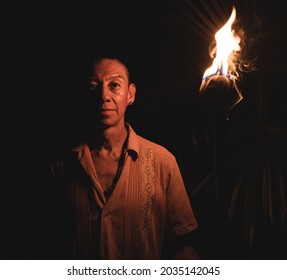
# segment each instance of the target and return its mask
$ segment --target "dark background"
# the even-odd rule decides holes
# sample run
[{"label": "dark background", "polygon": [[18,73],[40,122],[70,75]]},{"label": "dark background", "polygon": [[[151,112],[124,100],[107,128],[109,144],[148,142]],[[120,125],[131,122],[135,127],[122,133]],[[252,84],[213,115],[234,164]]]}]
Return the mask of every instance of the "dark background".
[{"label": "dark background", "polygon": [[[136,103],[127,111],[127,119],[139,134],[165,146],[177,155],[184,173],[187,184],[197,184],[202,178],[189,172],[191,165],[198,169],[194,174],[201,173],[205,162],[200,160],[201,153],[205,153],[205,128],[202,112],[198,112],[198,92],[202,76],[206,68],[212,63],[207,50],[215,33],[229,18],[233,3],[237,11],[237,23],[244,31],[244,58],[247,62],[252,61],[258,70],[249,72],[242,72],[240,87],[244,98],[234,110],[234,120],[261,120],[275,127],[286,129],[287,96],[284,84],[285,80],[287,60],[286,47],[287,16],[280,1],[182,1],[170,0],[166,1],[103,1],[97,1],[89,5],[81,4],[73,4],[63,7],[48,5],[37,13],[41,28],[37,35],[38,49],[34,49],[40,62],[36,70],[40,73],[38,92],[32,102],[34,115],[40,134],[36,131],[36,137],[41,136],[40,141],[49,152],[70,142],[76,126],[82,126],[79,122],[81,111],[78,100],[85,89],[88,73],[88,66],[92,58],[100,54],[110,54],[120,57],[128,64],[137,86]],[[197,138],[197,145],[203,144],[200,153],[194,155],[192,149],[188,152],[183,148],[190,146],[191,138]],[[197,157],[198,162],[190,159]]]},{"label": "dark background", "polygon": [[[160,137],[159,130],[174,123],[185,130],[188,125],[182,112],[195,104],[202,75],[211,62],[207,49],[213,38],[214,34],[226,21],[230,16],[232,4],[236,6],[238,23],[244,29],[245,53],[247,60],[254,60],[258,71],[242,74],[241,88],[251,111],[272,125],[283,126],[282,116],[286,108],[286,98],[284,82],[286,73],[286,29],[286,14],[280,1],[211,1],[169,1],[113,1],[96,1],[89,5],[76,3],[65,6],[46,5],[36,12],[32,27],[39,25],[35,38],[33,51],[36,56],[36,61],[37,93],[32,104],[41,121],[48,118],[43,127],[45,136],[53,138],[54,130],[62,132],[61,120],[70,114],[75,115],[73,104],[83,90],[87,75],[88,64],[93,56],[103,53],[114,54],[124,59],[130,68],[138,88],[136,104],[129,112],[129,120],[141,134],[163,141],[165,137]],[[157,129],[158,133],[154,133],[153,129]],[[163,121],[162,126],[157,125]],[[170,123],[170,118],[175,120]]]},{"label": "dark background", "polygon": [[[11,39],[12,58],[16,58],[11,62],[13,93],[7,95],[10,107],[4,136],[5,148],[4,175],[8,177],[3,186],[3,245],[2,258],[26,258],[28,253],[19,249],[31,233],[29,229],[37,219],[37,205],[45,196],[45,190],[41,189],[42,171],[40,167],[47,157],[62,150],[71,144],[78,128],[82,124],[80,103],[77,102],[85,87],[88,66],[91,59],[101,53],[119,56],[127,63],[137,85],[136,103],[127,110],[127,119],[138,134],[165,146],[174,153],[178,160],[189,194],[193,191],[213,168],[214,144],[211,139],[215,136],[205,115],[198,106],[197,99],[203,71],[212,63],[207,50],[214,34],[229,18],[233,4],[235,4],[238,22],[245,32],[244,36],[246,57],[249,61],[255,59],[256,71],[242,73],[241,87],[244,98],[234,109],[230,120],[236,122],[260,121],[286,131],[287,94],[285,85],[287,59],[286,48],[287,14],[281,1],[200,1],[168,0],[166,1],[94,1],[89,3],[73,2],[65,5],[50,2],[13,7],[9,23],[14,27],[8,34]],[[221,136],[217,134],[217,141],[221,141]]]}]

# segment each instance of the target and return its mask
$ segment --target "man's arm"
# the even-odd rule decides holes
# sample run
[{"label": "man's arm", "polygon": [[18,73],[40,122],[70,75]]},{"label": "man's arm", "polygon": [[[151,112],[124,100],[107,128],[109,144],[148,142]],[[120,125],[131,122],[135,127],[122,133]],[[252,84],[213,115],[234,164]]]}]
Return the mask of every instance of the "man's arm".
[{"label": "man's arm", "polygon": [[196,235],[196,231],[192,232],[179,236],[167,236],[164,242],[163,255],[163,259],[169,259],[180,260],[189,259],[187,260],[196,259],[200,259],[200,256],[194,245],[196,242],[195,243]]}]

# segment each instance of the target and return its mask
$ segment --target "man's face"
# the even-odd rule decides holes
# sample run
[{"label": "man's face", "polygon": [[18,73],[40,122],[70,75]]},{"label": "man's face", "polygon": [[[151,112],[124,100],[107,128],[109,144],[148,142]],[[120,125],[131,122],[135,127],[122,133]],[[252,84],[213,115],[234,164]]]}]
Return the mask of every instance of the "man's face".
[{"label": "man's face", "polygon": [[118,61],[110,59],[103,59],[100,63],[95,65],[93,76],[90,81],[90,91],[89,93],[91,98],[90,102],[92,102],[91,110],[96,110],[98,120],[106,127],[116,126],[117,125],[124,122],[124,114],[129,103],[134,101],[136,89],[134,84],[129,84],[126,68]]}]

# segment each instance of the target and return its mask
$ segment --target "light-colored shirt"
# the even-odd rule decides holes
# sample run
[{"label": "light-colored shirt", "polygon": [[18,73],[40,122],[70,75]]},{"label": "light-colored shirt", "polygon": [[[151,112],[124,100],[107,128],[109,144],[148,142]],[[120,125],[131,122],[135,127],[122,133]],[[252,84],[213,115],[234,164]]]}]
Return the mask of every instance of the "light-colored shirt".
[{"label": "light-colored shirt", "polygon": [[93,258],[95,249],[92,245],[95,236],[99,233],[99,258],[104,259],[160,259],[165,235],[167,233],[177,236],[190,232],[197,228],[197,222],[192,209],[176,159],[167,149],[136,134],[130,125],[126,123],[129,133],[126,149],[127,153],[119,179],[109,199],[105,199],[93,162],[88,144],[83,144],[74,149],[77,154],[76,158],[80,164],[72,164],[74,171],[64,175],[74,215],[74,223],[76,227],[74,239],[74,258],[79,259],[88,259]]}]

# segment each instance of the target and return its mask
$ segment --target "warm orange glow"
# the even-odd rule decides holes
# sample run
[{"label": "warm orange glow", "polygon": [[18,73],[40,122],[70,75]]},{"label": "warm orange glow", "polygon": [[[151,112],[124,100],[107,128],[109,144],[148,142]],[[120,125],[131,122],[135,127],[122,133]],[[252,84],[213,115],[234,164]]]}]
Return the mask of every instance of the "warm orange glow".
[{"label": "warm orange glow", "polygon": [[230,69],[229,60],[230,56],[234,51],[237,52],[241,50],[240,45],[241,38],[235,34],[235,30],[231,28],[236,18],[236,11],[234,6],[230,17],[224,26],[215,34],[216,47],[215,56],[212,65],[204,72],[203,79],[204,79],[210,76],[217,75],[230,76],[232,69]]}]

